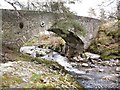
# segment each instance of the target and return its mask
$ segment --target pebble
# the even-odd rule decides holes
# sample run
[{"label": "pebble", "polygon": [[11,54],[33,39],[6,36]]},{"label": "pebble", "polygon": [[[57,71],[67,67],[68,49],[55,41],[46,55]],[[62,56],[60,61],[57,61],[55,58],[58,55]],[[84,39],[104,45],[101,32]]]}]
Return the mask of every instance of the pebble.
[{"label": "pebble", "polygon": [[99,69],[99,72],[103,72],[105,70],[103,69]]},{"label": "pebble", "polygon": [[116,71],[119,72],[120,72],[120,67],[116,67]]},{"label": "pebble", "polygon": [[91,64],[90,67],[92,68],[96,68],[99,67],[93,64]]},{"label": "pebble", "polygon": [[76,78],[80,79],[89,80],[94,79],[88,76],[79,76]]},{"label": "pebble", "polygon": [[42,81],[45,83],[49,83],[49,82],[48,78],[46,78]]},{"label": "pebble", "polygon": [[119,79],[115,76],[114,76],[108,75],[110,76],[106,76],[102,77],[102,79],[107,80],[113,81],[117,81]]},{"label": "pebble", "polygon": [[99,59],[100,57],[100,55],[87,52],[84,54],[88,57],[87,58],[95,59]]},{"label": "pebble", "polygon": [[27,83],[29,81],[24,78],[22,78],[23,81]]},{"label": "pebble", "polygon": [[83,67],[87,67],[90,66],[86,63],[82,63],[82,64]]},{"label": "pebble", "polygon": [[70,62],[71,65],[76,66],[77,64],[72,62],[71,64]]},{"label": "pebble", "polygon": [[88,73],[94,69],[88,69],[87,68],[86,73]]}]

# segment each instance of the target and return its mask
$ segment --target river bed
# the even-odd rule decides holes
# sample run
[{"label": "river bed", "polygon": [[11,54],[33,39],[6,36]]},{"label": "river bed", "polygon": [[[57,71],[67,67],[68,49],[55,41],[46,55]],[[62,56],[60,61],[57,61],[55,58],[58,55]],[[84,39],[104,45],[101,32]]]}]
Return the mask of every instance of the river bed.
[{"label": "river bed", "polygon": [[116,60],[103,61],[101,60],[93,60],[94,63],[90,63],[88,60],[84,61],[75,62],[71,62],[65,57],[60,55],[60,54],[49,49],[46,49],[40,48],[36,46],[23,46],[25,47],[21,47],[20,52],[29,54],[29,55],[33,57],[37,57],[40,58],[38,57],[48,60],[52,60],[57,62],[61,65],[75,77],[79,83],[83,85],[86,89],[93,88],[115,88],[119,89],[120,88],[119,84],[120,86],[120,63],[118,59]]}]

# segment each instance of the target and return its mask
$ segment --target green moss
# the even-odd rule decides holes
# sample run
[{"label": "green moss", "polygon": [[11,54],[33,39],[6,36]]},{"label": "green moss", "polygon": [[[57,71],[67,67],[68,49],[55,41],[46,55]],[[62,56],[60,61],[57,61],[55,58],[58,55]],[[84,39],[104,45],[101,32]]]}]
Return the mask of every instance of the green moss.
[{"label": "green moss", "polygon": [[120,31],[118,30],[114,30],[112,31],[108,33],[107,32],[107,36],[112,36],[112,38],[119,38],[120,36]]},{"label": "green moss", "polygon": [[90,46],[88,49],[88,51],[95,53],[100,54],[102,59],[110,59],[115,58],[113,59],[118,58],[119,58],[120,54],[119,55],[120,52],[119,47],[119,43],[120,31],[118,30],[113,30],[110,28],[115,26],[109,26],[114,24],[115,23],[112,24],[106,24],[102,25],[98,33],[97,37],[94,41]]},{"label": "green moss", "polygon": [[29,83],[25,85],[25,88],[39,88],[46,89],[51,90],[49,89],[54,90],[54,89],[57,90],[61,90],[61,88],[74,88],[78,89],[83,90],[83,87],[79,85],[73,77],[68,74],[63,75],[55,73],[51,73],[47,74],[48,73],[40,75],[38,74],[33,74],[32,78],[31,76],[31,82],[33,83]]},{"label": "green moss", "polygon": [[36,61],[41,64],[43,64],[49,68],[53,69],[54,70],[61,71],[67,73],[69,72],[65,70],[64,67],[57,63],[57,62],[49,60],[45,60],[37,58],[32,58],[32,61]]},{"label": "green moss", "polygon": [[31,39],[24,44],[24,46],[31,46],[38,45],[38,37],[32,37]]},{"label": "green moss", "polygon": [[52,28],[55,27],[53,28],[58,28],[62,30],[63,30],[64,33],[68,34],[69,33],[68,30],[72,28],[74,28],[75,31],[74,32],[79,36],[83,35],[84,36],[86,32],[84,27],[80,25],[81,24],[77,21],[73,19],[65,19],[67,20],[62,20],[54,24]]},{"label": "green moss", "polygon": [[[48,60],[44,60],[39,58],[33,58],[25,54],[17,53],[19,52],[14,52],[13,56],[14,55],[16,56],[16,60],[30,61],[31,62],[35,61],[37,63],[41,64],[46,68],[48,68],[48,72],[41,74],[33,74],[31,78],[30,77],[30,82],[29,82],[22,87],[25,88],[40,88],[50,90],[51,88],[51,90],[55,89],[56,90],[56,89],[61,90],[61,88],[75,88],[83,90],[83,87],[79,85],[79,83],[70,75],[69,74],[64,68],[65,67],[63,67],[56,62]],[[14,87],[19,87],[19,85],[23,82],[21,78],[22,77],[18,77],[14,75],[11,73],[6,73],[1,77],[0,78],[1,79],[3,80],[0,83],[2,83],[1,87],[2,85],[2,87],[6,87],[8,88],[13,86]],[[48,83],[44,80],[47,79],[49,83]]]},{"label": "green moss", "polygon": [[28,56],[30,55],[20,53],[16,53],[16,60],[27,61],[31,61],[32,59],[32,57]]},{"label": "green moss", "polygon": [[15,57],[16,62],[17,61],[21,60],[22,61],[36,62],[38,62],[36,63],[42,64],[48,67],[48,68],[55,69],[59,71],[62,70],[64,72],[69,73],[64,69],[65,68],[57,63],[57,62],[49,60],[45,60],[40,58],[34,58],[26,54],[23,54],[18,52],[14,52],[13,54]]},{"label": "green moss", "polygon": [[120,59],[120,56],[112,55],[109,56],[105,55],[101,55],[101,58],[105,60],[114,59]]},{"label": "green moss", "polygon": [[11,73],[7,72],[8,73],[5,73],[0,77],[2,82],[0,82],[2,84],[1,87],[4,88],[9,88],[15,86],[17,87],[19,84],[23,82],[23,80],[19,77],[16,76]]}]

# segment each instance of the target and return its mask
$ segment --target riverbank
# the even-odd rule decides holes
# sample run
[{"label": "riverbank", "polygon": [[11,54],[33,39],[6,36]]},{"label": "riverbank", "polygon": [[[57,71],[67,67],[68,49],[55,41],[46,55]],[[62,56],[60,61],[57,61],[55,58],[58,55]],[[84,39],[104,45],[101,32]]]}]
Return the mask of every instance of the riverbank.
[{"label": "riverbank", "polygon": [[4,52],[6,52],[2,55],[3,63],[0,63],[0,85],[1,89],[8,88],[38,88],[45,89],[49,90],[56,89],[60,90],[66,88],[75,88],[77,90],[81,89],[82,90],[83,90],[83,87],[76,81],[74,77],[67,72],[63,67],[56,62],[48,60],[39,59],[37,58],[33,58],[27,55],[24,55],[20,53],[14,52],[13,51],[8,49],[9,48],[4,47]]},{"label": "riverbank", "polygon": [[120,63],[119,59],[104,60],[100,59],[100,57],[99,55],[86,52],[85,55],[86,53],[87,58],[78,58],[78,59],[73,61],[69,61],[66,57],[60,55],[60,54],[49,49],[44,49],[33,46],[23,46],[25,47],[21,47],[21,52],[29,54],[30,56],[34,56],[35,54],[35,58],[37,55],[38,59],[40,56],[41,58],[57,62],[58,63],[62,66],[74,76],[79,82],[81,84],[86,88],[120,88],[119,86],[120,82],[119,78],[120,76]]}]

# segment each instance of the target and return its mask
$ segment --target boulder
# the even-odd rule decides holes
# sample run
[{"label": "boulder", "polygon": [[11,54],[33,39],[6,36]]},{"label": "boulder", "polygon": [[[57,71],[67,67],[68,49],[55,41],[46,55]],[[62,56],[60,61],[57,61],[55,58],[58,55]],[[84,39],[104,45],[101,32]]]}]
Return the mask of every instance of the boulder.
[{"label": "boulder", "polygon": [[27,54],[33,57],[36,57],[36,51],[35,50],[36,46],[25,46],[20,48],[20,52]]},{"label": "boulder", "polygon": [[95,59],[99,59],[100,57],[100,55],[87,52],[85,52],[85,54],[87,57],[88,58]]},{"label": "boulder", "polygon": [[120,72],[120,67],[116,67],[116,71],[119,72]]},{"label": "boulder", "polygon": [[82,63],[82,64],[83,67],[87,67],[90,66],[86,63]]}]

